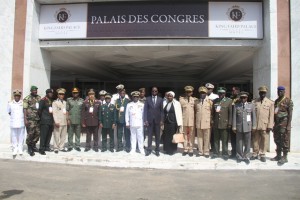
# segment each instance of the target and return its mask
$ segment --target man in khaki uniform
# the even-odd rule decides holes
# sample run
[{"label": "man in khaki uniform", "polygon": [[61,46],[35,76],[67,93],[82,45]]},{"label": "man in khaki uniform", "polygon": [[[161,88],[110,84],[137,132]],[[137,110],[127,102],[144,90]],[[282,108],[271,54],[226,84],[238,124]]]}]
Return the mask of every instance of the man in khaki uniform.
[{"label": "man in khaki uniform", "polygon": [[61,89],[57,89],[58,97],[59,98],[52,103],[53,111],[53,116],[55,125],[54,132],[54,152],[57,153],[58,153],[58,151],[66,152],[66,150],[64,148],[64,144],[66,139],[67,133],[67,120],[66,101],[64,100],[64,96],[66,91],[64,88],[59,88]]},{"label": "man in khaki uniform", "polygon": [[190,155],[188,156],[193,156],[193,149],[195,137],[194,130],[194,115],[195,117],[194,111],[194,107],[196,98],[192,97],[193,92],[194,88],[191,86],[186,86],[185,88],[184,86],[185,93],[185,97],[180,97],[179,100],[180,103],[182,108],[183,124],[183,129],[185,141],[184,142],[184,151],[182,155],[184,156],[188,154]]},{"label": "man in khaki uniform", "polygon": [[274,102],[266,97],[266,96],[268,89],[266,86],[262,86],[258,88],[259,92],[260,97],[254,100],[253,103],[255,105],[256,115],[256,131],[253,132],[253,154],[251,158],[249,159],[253,160],[258,159],[258,155],[259,157],[262,162],[266,162],[266,159],[265,154],[267,150],[267,146],[268,142],[267,141],[269,137],[269,134],[273,127],[274,123]]},{"label": "man in khaki uniform", "polygon": [[197,157],[204,156],[209,159],[210,136],[211,134],[211,120],[212,114],[211,116],[213,102],[211,101],[207,95],[207,88],[202,86],[198,90],[200,94],[200,98],[196,100],[195,101],[196,122],[198,145],[199,153],[196,155]]}]

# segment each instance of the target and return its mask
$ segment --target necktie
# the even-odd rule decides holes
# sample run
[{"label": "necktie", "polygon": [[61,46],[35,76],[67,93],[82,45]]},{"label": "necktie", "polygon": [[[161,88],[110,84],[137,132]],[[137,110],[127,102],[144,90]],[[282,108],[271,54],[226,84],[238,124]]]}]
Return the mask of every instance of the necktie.
[{"label": "necktie", "polygon": [[156,101],[155,103],[155,96],[153,96],[153,103],[155,106]]},{"label": "necktie", "polygon": [[243,110],[245,108],[245,104],[243,102]]}]

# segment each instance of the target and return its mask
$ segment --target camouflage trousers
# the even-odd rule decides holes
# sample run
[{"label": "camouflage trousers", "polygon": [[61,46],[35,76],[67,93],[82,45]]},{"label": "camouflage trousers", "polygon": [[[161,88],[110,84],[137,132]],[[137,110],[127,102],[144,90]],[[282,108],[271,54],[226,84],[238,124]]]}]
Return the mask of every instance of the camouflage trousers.
[{"label": "camouflage trousers", "polygon": [[27,135],[26,144],[29,146],[35,146],[38,141],[39,141],[40,133],[40,126],[38,121],[30,120],[28,120],[28,126],[26,126]]},{"label": "camouflage trousers", "polygon": [[276,151],[279,152],[287,153],[289,150],[290,130],[289,132],[286,127],[287,127],[287,118],[281,118],[275,120],[275,125],[273,130],[274,134],[274,141],[276,145]]}]

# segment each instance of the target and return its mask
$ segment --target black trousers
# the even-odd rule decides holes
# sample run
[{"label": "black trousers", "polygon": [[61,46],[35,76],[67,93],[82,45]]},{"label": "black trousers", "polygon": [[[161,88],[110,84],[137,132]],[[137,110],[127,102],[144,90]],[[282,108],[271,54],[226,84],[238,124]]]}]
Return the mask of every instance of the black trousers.
[{"label": "black trousers", "polygon": [[47,124],[41,124],[40,127],[40,146],[39,150],[41,151],[45,151],[45,150],[50,148],[50,143],[52,135],[52,134],[54,127],[51,123],[51,125]]},{"label": "black trousers", "polygon": [[236,155],[236,133],[233,132],[231,128],[230,132],[231,146],[232,146],[231,155],[237,156]]},{"label": "black trousers", "polygon": [[94,143],[93,147],[94,149],[98,149],[98,126],[87,126],[86,129],[86,148],[90,149],[91,147],[91,138],[93,134],[93,139]]},{"label": "black trousers", "polygon": [[148,148],[147,146],[148,151],[152,151],[152,143],[153,133],[155,136],[155,144],[156,146],[155,151],[159,152],[160,138],[160,124],[158,123],[151,122],[150,124],[149,122],[148,133]]}]

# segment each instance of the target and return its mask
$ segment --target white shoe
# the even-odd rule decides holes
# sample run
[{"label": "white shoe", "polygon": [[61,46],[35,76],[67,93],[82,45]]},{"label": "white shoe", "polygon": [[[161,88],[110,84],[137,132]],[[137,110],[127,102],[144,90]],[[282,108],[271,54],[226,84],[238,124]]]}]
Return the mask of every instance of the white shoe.
[{"label": "white shoe", "polygon": [[16,147],[13,151],[13,156],[16,156],[17,155],[17,151]]},{"label": "white shoe", "polygon": [[19,151],[19,155],[23,155],[23,150],[21,149],[19,149],[18,153]]}]

